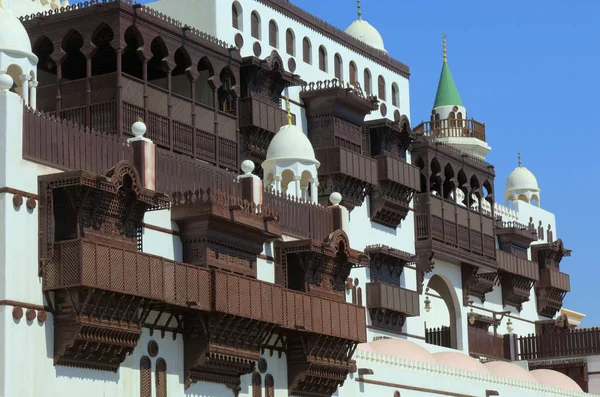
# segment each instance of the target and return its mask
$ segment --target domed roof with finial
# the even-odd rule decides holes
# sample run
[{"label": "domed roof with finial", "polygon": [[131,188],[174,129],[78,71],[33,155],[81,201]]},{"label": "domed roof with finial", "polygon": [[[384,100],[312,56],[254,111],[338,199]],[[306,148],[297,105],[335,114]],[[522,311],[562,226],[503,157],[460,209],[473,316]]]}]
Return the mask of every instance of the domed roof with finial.
[{"label": "domed roof with finial", "polygon": [[306,161],[315,163],[318,167],[320,163],[316,160],[314,149],[310,141],[300,128],[292,124],[292,116],[290,112],[289,100],[286,97],[288,116],[287,114],[288,124],[281,127],[271,141],[268,147],[265,162],[269,163],[275,161]]},{"label": "domed roof with finial", "polygon": [[523,191],[539,192],[540,191],[537,180],[534,174],[529,170],[525,167],[522,166],[520,151],[518,153],[518,165],[509,175],[506,181],[506,191],[514,191],[518,190]]},{"label": "domed roof with finial", "polygon": [[366,21],[362,19],[362,14],[360,6],[360,0],[357,0],[358,6],[358,19],[351,24],[346,30],[345,33],[346,33],[353,37],[378,50],[386,52],[383,39],[380,33],[371,25]]},{"label": "domed roof with finial", "polygon": [[0,52],[11,53],[18,55],[26,55],[27,57],[34,58],[37,62],[37,58],[32,52],[32,48],[30,39],[28,34],[21,22],[13,13],[11,10],[3,6],[1,0],[0,1]]}]

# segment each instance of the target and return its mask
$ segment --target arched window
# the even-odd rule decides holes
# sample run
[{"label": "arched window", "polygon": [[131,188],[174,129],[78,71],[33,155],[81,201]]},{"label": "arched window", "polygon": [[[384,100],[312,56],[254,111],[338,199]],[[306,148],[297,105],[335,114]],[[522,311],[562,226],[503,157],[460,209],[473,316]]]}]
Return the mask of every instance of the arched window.
[{"label": "arched window", "polygon": [[140,359],[140,397],[152,397],[151,371],[151,361],[149,357],[145,356]]},{"label": "arched window", "polygon": [[229,68],[224,68],[221,73],[220,78],[222,84],[218,91],[220,110],[226,112],[230,114],[236,114],[235,103],[235,99],[234,95],[235,93],[232,89],[235,84],[235,78],[233,74]]},{"label": "arched window", "polygon": [[364,89],[367,96],[371,96],[372,94],[372,83],[371,74],[369,70],[370,69],[365,69],[364,72]]},{"label": "arched window", "polygon": [[396,83],[393,83],[392,86],[392,105],[396,107],[399,107],[399,91],[398,87]]},{"label": "arched window", "polygon": [[326,72],[327,70],[327,55],[326,50],[324,46],[320,46],[319,49],[319,69],[322,71]]},{"label": "arched window", "polygon": [[387,100],[386,99],[385,79],[380,75],[378,78],[378,97],[383,101]]},{"label": "arched window", "polygon": [[353,62],[355,61],[351,61],[349,65],[349,72],[350,84],[353,84],[357,82],[357,68],[355,63]]},{"label": "arched window", "polygon": [[239,7],[235,2],[233,3],[232,4],[232,26],[233,28],[241,30],[240,17],[240,12]]},{"label": "arched window", "polygon": [[252,376],[252,397],[262,397],[262,381],[260,373],[256,372],[254,372]]},{"label": "arched window", "polygon": [[265,378],[266,397],[275,397],[274,379],[272,375],[271,374],[267,374]]},{"label": "arched window", "polygon": [[342,80],[342,61],[341,57],[339,53],[336,53],[334,57],[334,72],[335,76],[338,80]]},{"label": "arched window", "polygon": [[253,11],[251,15],[251,35],[253,38],[260,39],[260,18],[257,12]]},{"label": "arched window", "polygon": [[167,371],[166,373],[167,368],[166,361],[161,358],[157,360],[156,365],[156,397],[167,397]]},{"label": "arched window", "polygon": [[269,45],[273,47],[278,48],[278,28],[276,23],[273,19],[269,23]]},{"label": "arched window", "polygon": [[357,304],[358,306],[362,306],[362,291],[361,287],[357,287]]},{"label": "arched window", "polygon": [[306,36],[303,40],[303,61],[308,64],[311,64],[311,44],[308,38]]},{"label": "arched window", "polygon": [[288,55],[295,56],[295,37],[293,32],[291,29],[287,29],[286,34],[286,51]]}]

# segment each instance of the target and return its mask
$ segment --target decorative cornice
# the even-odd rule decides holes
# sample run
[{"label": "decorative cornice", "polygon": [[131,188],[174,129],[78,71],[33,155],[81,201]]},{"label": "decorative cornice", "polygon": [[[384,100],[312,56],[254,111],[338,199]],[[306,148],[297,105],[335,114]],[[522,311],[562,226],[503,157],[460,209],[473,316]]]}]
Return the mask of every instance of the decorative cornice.
[{"label": "decorative cornice", "polygon": [[386,365],[395,367],[401,370],[407,370],[437,375],[443,375],[470,380],[483,383],[489,386],[494,385],[499,385],[523,389],[534,392],[540,392],[547,396],[584,397],[589,397],[590,393],[578,392],[540,384],[514,379],[492,375],[434,364],[394,357],[372,352],[365,351],[357,349],[354,356],[355,361],[363,360],[378,364]]}]

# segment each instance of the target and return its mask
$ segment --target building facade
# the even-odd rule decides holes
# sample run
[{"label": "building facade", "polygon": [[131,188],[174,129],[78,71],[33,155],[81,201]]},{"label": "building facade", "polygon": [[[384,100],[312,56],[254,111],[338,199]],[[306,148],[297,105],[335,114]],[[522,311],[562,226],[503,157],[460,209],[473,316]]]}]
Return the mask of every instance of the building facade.
[{"label": "building facade", "polygon": [[445,43],[441,75],[430,118],[413,128],[410,116],[408,67],[387,54],[382,36],[364,19],[359,6],[357,19],[343,32],[285,0],[163,0],[143,6],[127,0],[94,1],[70,5],[52,1],[5,0],[0,9],[0,190],[1,210],[0,315],[0,396],[39,396],[71,394],[92,396],[367,396],[381,394],[400,396],[577,396],[600,391],[597,329],[577,329],[583,315],[561,307],[570,284],[561,259],[571,254],[557,234],[555,216],[543,208],[537,179],[520,160],[507,180],[504,194],[495,191],[495,167],[485,161],[489,148],[484,124],[469,117],[450,70]]}]

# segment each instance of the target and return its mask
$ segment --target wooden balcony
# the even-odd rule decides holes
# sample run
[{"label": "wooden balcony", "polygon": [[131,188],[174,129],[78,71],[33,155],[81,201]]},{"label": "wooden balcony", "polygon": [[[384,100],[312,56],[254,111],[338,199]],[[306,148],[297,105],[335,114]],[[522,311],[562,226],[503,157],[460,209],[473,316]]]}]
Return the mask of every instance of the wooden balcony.
[{"label": "wooden balcony", "polygon": [[535,281],[539,280],[539,269],[536,263],[504,251],[498,250],[496,253],[499,272],[499,276],[502,289],[503,302],[505,306],[510,305],[515,307],[520,311],[523,303],[529,301],[531,290]]},{"label": "wooden balcony", "polygon": [[[516,349],[516,336],[508,334],[503,336],[493,334],[483,329],[471,326],[468,326],[468,332],[469,354],[475,357],[484,357],[502,360],[511,360],[511,355]],[[513,345],[511,350],[511,344]]]},{"label": "wooden balcony", "polygon": [[531,243],[538,240],[537,232],[533,224],[526,225],[515,222],[505,222],[496,220],[496,231],[501,249],[505,251],[517,254],[520,252],[525,254]]},{"label": "wooden balcony", "polygon": [[377,170],[377,164],[375,160],[361,154],[342,147],[329,147],[314,150],[317,159],[321,164],[319,170],[319,195],[324,201],[328,200],[329,195],[333,192],[338,192],[342,194],[343,200],[341,204],[351,210],[356,206],[361,206],[365,196],[369,194],[374,185],[378,183]]},{"label": "wooden balcony", "polygon": [[462,262],[493,271],[497,270],[496,253],[494,231],[494,221],[491,216],[468,209],[451,201],[433,195],[417,194],[415,207],[416,215],[416,240],[417,251],[435,251],[437,257],[457,263]]},{"label": "wooden balcony", "polygon": [[539,314],[546,317],[553,318],[557,312],[561,309],[564,297],[570,290],[570,279],[569,275],[561,272],[555,268],[549,268],[545,269],[540,269],[540,279],[535,283],[535,287],[537,296],[537,306]]},{"label": "wooden balcony", "polygon": [[446,119],[440,120],[420,123],[413,131],[418,135],[429,136],[433,138],[460,137],[475,138],[485,142],[486,141],[485,132],[485,124],[472,119]]},{"label": "wooden balcony", "polygon": [[519,360],[532,360],[600,355],[600,328],[579,328],[581,329],[564,330],[560,332],[540,335],[528,334],[530,335],[518,337],[519,347]]},{"label": "wooden balcony", "polygon": [[371,220],[378,223],[391,227],[396,228],[406,216],[410,210],[409,205],[415,192],[420,191],[420,169],[399,159],[386,155],[378,155],[373,157],[377,163],[378,185],[374,187],[371,196]]},{"label": "wooden balcony", "polygon": [[566,292],[570,292],[570,276],[555,269],[549,268],[551,269],[541,269],[538,284],[537,282],[536,287],[543,288],[552,288]]},{"label": "wooden balcony", "polygon": [[406,317],[419,316],[420,312],[419,295],[416,291],[414,291],[399,287],[377,282],[371,282],[366,285],[367,308],[370,314],[372,325],[375,327],[382,328],[401,333]]}]

